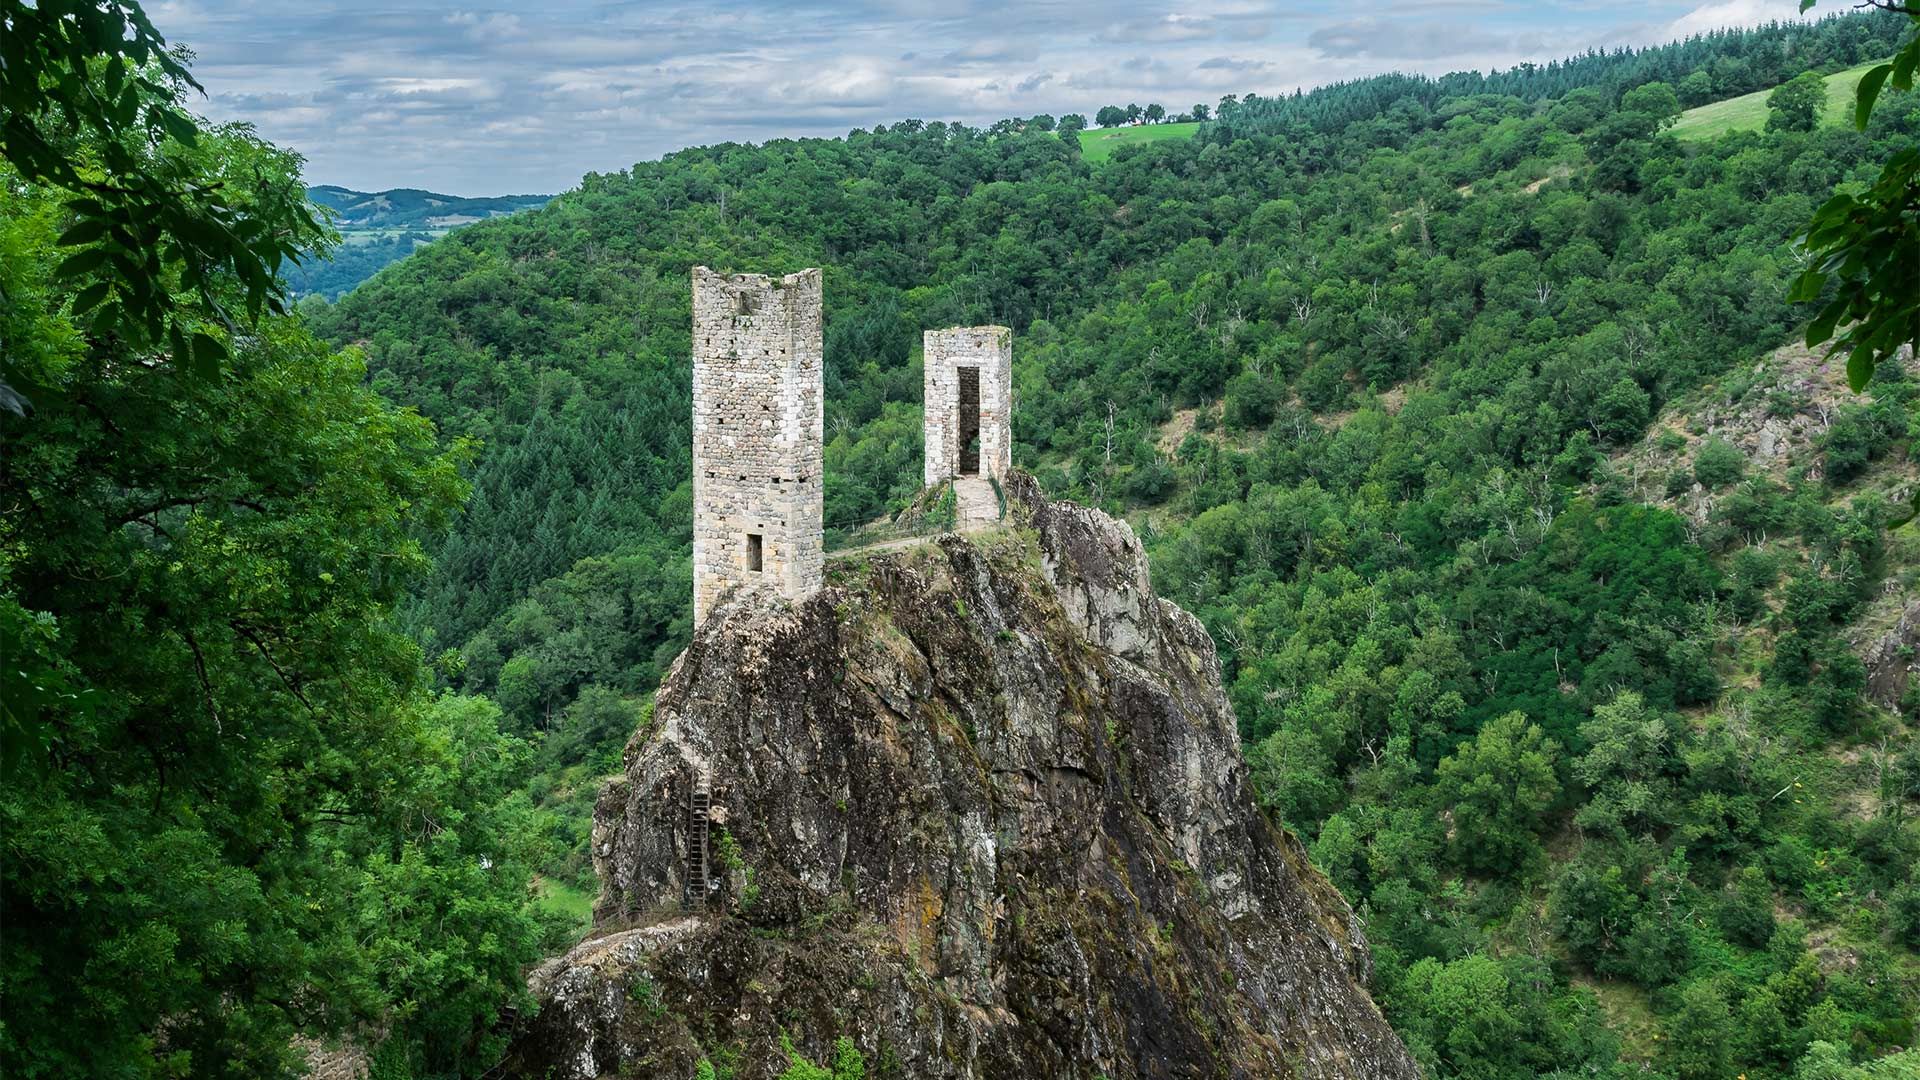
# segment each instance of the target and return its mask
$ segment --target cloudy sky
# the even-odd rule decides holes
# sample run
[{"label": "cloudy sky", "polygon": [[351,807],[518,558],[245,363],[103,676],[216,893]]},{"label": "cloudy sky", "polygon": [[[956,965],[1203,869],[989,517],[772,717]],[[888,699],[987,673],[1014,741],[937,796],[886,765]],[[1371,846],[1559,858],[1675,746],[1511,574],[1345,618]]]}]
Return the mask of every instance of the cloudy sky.
[{"label": "cloudy sky", "polygon": [[908,117],[982,123],[1008,116],[1094,112],[1102,104],[1159,101],[1175,112],[1229,93],[1276,93],[1391,70],[1437,73],[1552,58],[1587,49],[1652,43],[1704,29],[1795,17],[1796,0],[1403,0],[1392,4],[1234,0],[802,0],[611,1],[556,0],[477,7],[434,0],[159,0],[146,5],[161,33],[197,51],[196,74],[209,91],[198,110],[217,120],[252,120],[267,137],[306,155],[308,180],[368,190],[410,185],[461,194],[549,193],[572,187],[584,172],[617,170],[689,144],[831,134]]}]

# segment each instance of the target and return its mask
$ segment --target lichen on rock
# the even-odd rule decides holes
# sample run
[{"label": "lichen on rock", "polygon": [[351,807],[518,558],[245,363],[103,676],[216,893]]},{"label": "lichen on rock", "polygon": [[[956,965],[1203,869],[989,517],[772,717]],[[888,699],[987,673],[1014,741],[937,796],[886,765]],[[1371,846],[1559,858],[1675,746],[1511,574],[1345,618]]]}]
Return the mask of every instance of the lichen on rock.
[{"label": "lichen on rock", "polygon": [[[661,687],[653,725],[629,743],[625,775],[605,787],[595,813],[594,850],[602,885],[593,937],[532,975],[541,1010],[517,1031],[509,1069],[528,1075],[693,1077],[703,1058],[745,1080],[779,1076],[797,1054],[819,1062],[850,1037],[871,1077],[1417,1077],[1417,1067],[1367,995],[1368,949],[1357,919],[1292,838],[1269,821],[1253,801],[1211,640],[1195,618],[1151,592],[1141,547],[1127,526],[1095,511],[1045,499],[1028,477],[1009,479],[1010,527],[839,564],[820,593],[800,604],[729,603],[714,609]],[[688,813],[695,790],[711,792],[703,820]],[[704,831],[708,884],[697,884]]]}]

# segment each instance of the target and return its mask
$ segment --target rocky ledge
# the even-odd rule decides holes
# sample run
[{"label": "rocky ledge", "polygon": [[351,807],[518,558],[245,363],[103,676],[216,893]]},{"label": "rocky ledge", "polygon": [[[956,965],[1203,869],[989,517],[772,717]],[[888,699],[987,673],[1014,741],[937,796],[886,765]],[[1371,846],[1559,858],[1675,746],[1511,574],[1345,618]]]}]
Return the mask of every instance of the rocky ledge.
[{"label": "rocky ledge", "polygon": [[1128,526],[1097,512],[1045,499],[1027,477],[1009,481],[1010,527],[838,565],[823,592],[801,605],[741,596],[713,611],[658,693],[654,723],[629,742],[626,773],[602,791],[593,840],[602,885],[592,938],[531,976],[541,1009],[517,1030],[509,1067],[517,1075],[771,1078],[809,1061],[875,1077],[1417,1077],[1417,1068],[1364,989],[1370,959],[1359,922],[1295,841],[1255,807],[1211,640],[1196,619],[1150,591],[1144,554]]}]

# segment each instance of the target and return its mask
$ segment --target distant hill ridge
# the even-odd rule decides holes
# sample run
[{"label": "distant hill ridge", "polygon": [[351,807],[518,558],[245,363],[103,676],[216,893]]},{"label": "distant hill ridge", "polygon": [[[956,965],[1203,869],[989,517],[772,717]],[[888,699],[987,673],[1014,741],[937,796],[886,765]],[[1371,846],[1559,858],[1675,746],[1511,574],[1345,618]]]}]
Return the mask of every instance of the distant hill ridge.
[{"label": "distant hill ridge", "polygon": [[343,242],[324,259],[290,269],[285,276],[295,296],[317,295],[335,300],[386,266],[411,253],[416,248],[467,224],[543,207],[553,198],[547,195],[510,195],[470,198],[414,188],[399,188],[369,193],[329,184],[307,188],[308,200],[332,211]]},{"label": "distant hill ridge", "polygon": [[509,195],[482,197],[466,197],[413,188],[399,188],[369,193],[334,185],[321,185],[307,189],[310,201],[335,211],[337,227],[344,228],[384,228],[412,226],[442,228],[543,206],[551,199],[549,195]]}]

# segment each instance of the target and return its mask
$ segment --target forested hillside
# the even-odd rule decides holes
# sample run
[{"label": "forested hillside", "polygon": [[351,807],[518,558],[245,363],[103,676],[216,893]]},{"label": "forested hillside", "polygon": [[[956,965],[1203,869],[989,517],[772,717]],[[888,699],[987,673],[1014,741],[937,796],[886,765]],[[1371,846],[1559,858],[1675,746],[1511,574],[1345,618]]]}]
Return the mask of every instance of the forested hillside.
[{"label": "forested hillside", "polygon": [[446,227],[536,208],[545,203],[547,195],[518,195],[473,197],[449,195],[419,189],[399,188],[376,192],[360,192],[333,184],[307,188],[307,196],[312,202],[333,211],[335,224],[341,228],[394,227]]},{"label": "forested hillside", "polygon": [[[496,1071],[533,962],[574,944],[585,923],[590,805],[689,633],[688,268],[825,272],[828,528],[882,518],[919,494],[921,329],[993,321],[1015,328],[1016,460],[1050,492],[1127,516],[1151,553],[1156,590],[1199,615],[1215,639],[1261,804],[1298,834],[1368,924],[1376,999],[1429,1076],[1855,1079],[1920,1073],[1920,752],[1909,673],[1920,628],[1913,359],[1828,358],[1793,342],[1912,308],[1918,287],[1843,313],[1860,276],[1795,244],[1816,217],[1908,284],[1920,127],[1913,17],[1876,11],[1482,75],[1371,79],[1290,97],[1230,97],[1193,133],[1086,160],[1077,134],[1010,119],[985,130],[911,119],[838,138],[702,147],[585,180],[540,210],[471,224],[333,302],[295,299],[300,260],[333,244],[288,151],[188,113],[198,88],[186,63],[130,0],[0,0],[0,835],[0,1068],[15,1076],[298,1076],[322,1041],[341,1040],[382,1080]],[[1900,52],[1865,127],[1822,123],[1817,79]],[[1766,92],[1763,127],[1680,142],[1669,128],[1683,108]]]},{"label": "forested hillside", "polygon": [[[1920,751],[1894,700],[1875,704],[1847,628],[1874,596],[1904,593],[1916,560],[1904,504],[1858,479],[1904,457],[1913,384],[1892,364],[1859,400],[1842,397],[1793,469],[1755,470],[1721,440],[1683,436],[1673,486],[1701,485],[1711,509],[1686,516],[1620,472],[1670,401],[1728,388],[1808,317],[1786,299],[1795,237],[1835,186],[1863,180],[1920,134],[1916,95],[1889,92],[1866,131],[1792,124],[1684,145],[1663,132],[1684,107],[1893,54],[1905,20],[1864,14],[1488,76],[1367,80],[1295,98],[1236,100],[1195,137],[1127,149],[1092,167],[1063,139],[908,121],[840,138],[698,148],[585,181],[538,213],[477,226],[424,252],[315,318],[324,335],[365,347],[376,388],[482,445],[470,501],[409,615],[452,685],[497,699],[517,731],[545,739],[538,795],[561,808],[629,727],[688,630],[687,267],[827,271],[828,526],[862,521],[899,506],[918,487],[918,331],[990,320],[1016,327],[1017,459],[1052,491],[1130,514],[1149,540],[1160,590],[1201,614],[1218,639],[1264,795],[1370,920],[1382,1002],[1435,1076],[1518,1076],[1648,1068],[1673,1077],[1845,1075],[1844,1063],[1912,1043],[1920,933]],[[551,874],[579,873],[566,859],[562,811]]]}]

